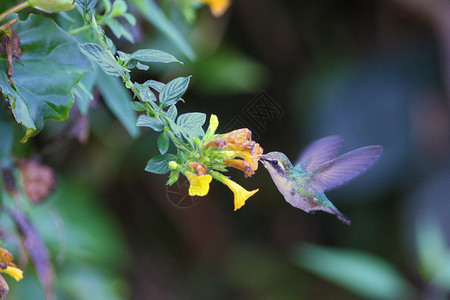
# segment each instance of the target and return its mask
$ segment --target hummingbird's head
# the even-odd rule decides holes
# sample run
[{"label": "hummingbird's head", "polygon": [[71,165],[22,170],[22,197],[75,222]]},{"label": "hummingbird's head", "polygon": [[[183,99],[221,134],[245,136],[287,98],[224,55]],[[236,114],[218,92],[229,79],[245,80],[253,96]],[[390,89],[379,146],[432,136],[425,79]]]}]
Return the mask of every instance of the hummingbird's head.
[{"label": "hummingbird's head", "polygon": [[271,152],[262,156],[260,159],[264,166],[269,172],[272,175],[285,175],[288,170],[292,166],[288,158],[283,153],[279,152]]}]

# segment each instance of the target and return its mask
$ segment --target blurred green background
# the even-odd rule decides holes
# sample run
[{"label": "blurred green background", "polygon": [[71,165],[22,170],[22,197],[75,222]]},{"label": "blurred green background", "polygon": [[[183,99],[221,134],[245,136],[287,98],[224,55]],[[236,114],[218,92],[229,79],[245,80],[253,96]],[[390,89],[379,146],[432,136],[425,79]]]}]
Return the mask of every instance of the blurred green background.
[{"label": "blurred green background", "polygon": [[[222,18],[214,18],[206,7],[201,9],[195,22],[189,25],[175,9],[169,16],[186,38],[198,57],[190,62],[169,39],[139,17],[136,26],[130,29],[136,41],[134,45],[124,40],[115,40],[118,49],[129,51],[147,47],[168,51],[186,63],[182,66],[161,66],[132,74],[138,82],[155,79],[166,82],[177,76],[193,75],[184,103],[177,106],[180,113],[195,111],[218,115],[220,132],[239,122],[252,130],[265,152],[282,151],[294,161],[309,142],[334,133],[344,137],[343,153],[362,146],[379,144],[385,147],[379,162],[362,177],[327,195],[338,208],[353,221],[349,228],[327,214],[308,215],[286,203],[262,166],[252,178],[244,180],[243,173],[231,172],[233,179],[248,189],[260,188],[241,210],[233,212],[233,194],[221,184],[212,183],[210,193],[189,210],[173,207],[167,197],[166,176],[146,173],[144,168],[148,159],[158,153],[155,133],[144,129],[134,140],[108,110],[98,93],[89,114],[90,136],[86,145],[74,140],[58,146],[43,162],[53,167],[59,175],[57,189],[46,203],[32,209],[31,218],[50,250],[55,267],[58,299],[447,299],[450,295],[450,23],[450,3],[436,0],[334,1],[236,0]],[[30,265],[21,283],[11,283],[10,299],[40,299],[44,295]],[[260,91],[265,91],[280,113],[276,115],[262,108],[263,120],[256,121],[250,117]],[[35,147],[43,147],[64,128],[64,123],[48,122],[44,131],[28,143]],[[129,12],[138,14],[132,6]],[[27,152],[27,144],[20,151]]]}]

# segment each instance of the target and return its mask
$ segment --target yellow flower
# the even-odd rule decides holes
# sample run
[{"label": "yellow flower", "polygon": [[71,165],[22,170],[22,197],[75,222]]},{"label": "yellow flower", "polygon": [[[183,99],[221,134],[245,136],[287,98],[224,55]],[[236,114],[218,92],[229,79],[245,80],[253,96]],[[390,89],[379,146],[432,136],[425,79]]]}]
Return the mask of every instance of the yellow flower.
[{"label": "yellow flower", "polygon": [[210,122],[209,124],[208,131],[211,131],[213,135],[214,134],[217,128],[219,123],[218,118],[216,115],[212,114],[210,118]]},{"label": "yellow flower", "polygon": [[0,272],[6,273],[7,274],[14,278],[16,281],[20,281],[23,277],[23,271],[18,268],[11,266],[8,265],[5,270],[0,268]]},{"label": "yellow flower", "polygon": [[189,193],[190,196],[204,196],[208,194],[209,190],[209,185],[212,180],[212,176],[208,174],[199,176],[191,172],[187,171],[185,174],[189,181],[190,182]]},{"label": "yellow flower", "polygon": [[231,4],[231,0],[199,0],[199,2],[209,6],[212,14],[216,17],[220,17],[221,16],[226,12],[228,8]]},{"label": "yellow flower", "polygon": [[234,199],[235,211],[245,205],[246,200],[260,190],[258,189],[252,191],[248,191],[246,190],[241,186],[235,182],[227,178],[223,178],[221,181],[226,185],[233,191],[234,195]]}]

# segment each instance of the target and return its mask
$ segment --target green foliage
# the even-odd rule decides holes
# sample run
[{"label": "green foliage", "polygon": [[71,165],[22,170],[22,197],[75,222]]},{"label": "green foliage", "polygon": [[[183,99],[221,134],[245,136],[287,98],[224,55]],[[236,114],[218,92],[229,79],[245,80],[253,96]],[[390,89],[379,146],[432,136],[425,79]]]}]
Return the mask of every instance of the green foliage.
[{"label": "green foliage", "polygon": [[158,148],[160,152],[162,155],[166,153],[168,151],[169,145],[170,139],[169,141],[169,136],[164,132],[162,132],[158,138],[157,143]]},{"label": "green foliage", "polygon": [[100,73],[98,79],[101,83],[98,87],[103,98],[107,106],[111,111],[120,121],[128,132],[132,137],[136,137],[139,133],[138,128],[135,126],[136,122],[136,115],[129,105],[130,101],[130,96],[127,90],[123,85],[123,84],[118,78],[107,76],[104,74]]},{"label": "green foliage", "polygon": [[94,43],[85,43],[79,45],[80,51],[85,55],[92,61],[98,64],[101,68],[106,74],[111,76],[118,77],[122,76],[123,72],[123,68],[118,64],[114,57],[113,57],[99,45]]},{"label": "green foliage", "polygon": [[158,119],[145,115],[140,115],[136,123],[136,126],[143,127],[149,127],[156,131],[162,131],[164,128],[164,122]]},{"label": "green foliage", "polygon": [[73,0],[79,5],[80,5],[85,13],[90,11],[90,10],[94,8],[98,1],[99,0]]},{"label": "green foliage", "polygon": [[187,77],[181,77],[174,79],[165,85],[162,89],[159,96],[159,100],[161,104],[161,107],[166,107],[175,104],[180,100],[182,95],[184,94],[188,87],[191,75]]},{"label": "green foliage", "polygon": [[[19,22],[14,28],[20,39],[23,52],[20,57],[22,64],[14,64],[14,73],[11,79],[14,84],[10,85],[6,76],[7,62],[4,57],[0,55],[0,87],[5,99],[9,102],[17,122],[26,127],[26,134],[22,140],[24,142],[43,128],[45,121],[49,119],[60,120],[65,120],[74,101],[72,89],[80,80],[83,74],[91,69],[88,61],[79,53],[76,41],[64,31],[59,28],[53,20],[34,15],[30,15],[26,21]],[[51,78],[51,80],[41,80],[44,78]]]},{"label": "green foliage", "polygon": [[165,15],[161,9],[157,6],[153,0],[130,0],[136,6],[146,19],[162,32],[167,35],[190,60],[195,60],[196,56],[192,49],[180,32]]},{"label": "green foliage", "polygon": [[295,262],[301,267],[319,276],[327,279],[350,290],[360,296],[372,299],[406,299],[413,294],[412,288],[403,278],[396,269],[387,262],[382,259],[366,253],[354,250],[338,249],[327,248],[310,244],[305,244],[300,247],[297,252],[295,258]]},{"label": "green foliage", "polygon": [[169,166],[169,162],[175,159],[175,155],[167,153],[163,155],[159,155],[154,157],[149,160],[145,169],[145,171],[157,174],[164,174],[170,171]]},{"label": "green foliage", "polygon": [[186,139],[191,139],[194,137],[200,138],[204,135],[204,131],[203,131],[202,127],[206,120],[206,116],[204,113],[200,113],[194,112],[196,113],[188,113],[180,115],[177,120],[177,125],[182,128],[187,132],[188,136],[186,136]]}]

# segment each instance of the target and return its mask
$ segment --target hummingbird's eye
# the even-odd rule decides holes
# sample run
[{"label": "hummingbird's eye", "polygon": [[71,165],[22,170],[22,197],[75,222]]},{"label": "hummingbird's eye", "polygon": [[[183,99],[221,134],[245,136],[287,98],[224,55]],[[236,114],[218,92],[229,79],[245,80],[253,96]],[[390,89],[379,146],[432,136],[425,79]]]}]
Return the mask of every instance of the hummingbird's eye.
[{"label": "hummingbird's eye", "polygon": [[272,160],[271,163],[273,165],[277,165],[278,164],[278,160]]}]

